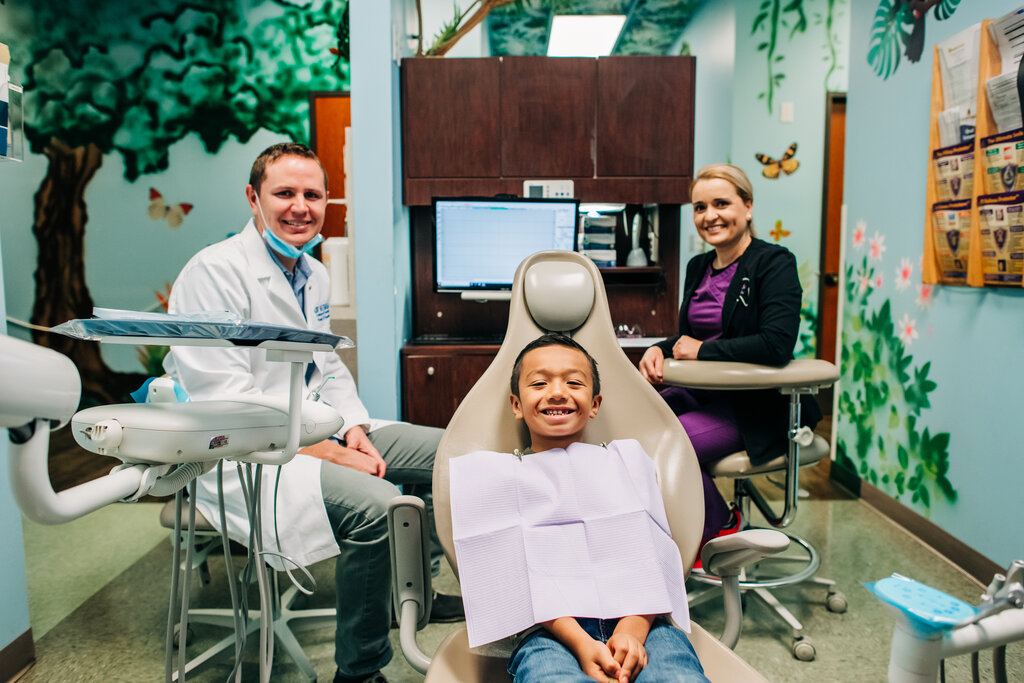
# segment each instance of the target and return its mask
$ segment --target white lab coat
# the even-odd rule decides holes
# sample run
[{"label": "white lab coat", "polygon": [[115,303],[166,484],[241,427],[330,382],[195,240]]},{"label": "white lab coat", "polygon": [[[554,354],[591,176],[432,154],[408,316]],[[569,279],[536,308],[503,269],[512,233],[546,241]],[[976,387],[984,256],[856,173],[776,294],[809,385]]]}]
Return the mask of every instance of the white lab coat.
[{"label": "white lab coat", "polygon": [[[307,255],[312,272],[305,288],[305,318],[287,279],[268,253],[263,240],[251,219],[242,232],[202,250],[187,263],[173,286],[169,304],[170,313],[230,311],[250,320],[330,332],[328,273],[322,264]],[[293,460],[282,467],[276,502],[277,530],[274,525],[274,488],[279,467],[264,466],[262,484],[264,549],[284,554],[303,567],[340,553],[325,510],[320,483],[321,460],[298,453]],[[164,363],[166,371],[183,386],[193,400],[213,399],[241,393],[287,396],[289,389],[289,363],[267,362],[265,352],[257,349],[174,346]],[[322,399],[337,409],[345,421],[339,435],[358,424],[367,429],[387,423],[372,420],[359,398],[352,375],[334,352],[314,353],[315,370],[308,384],[316,388],[324,377],[334,377],[321,390]],[[249,522],[235,464],[225,463],[223,483],[229,533],[233,539],[248,546]],[[199,478],[197,488],[197,508],[217,529],[221,528],[215,469]],[[272,555],[265,559],[280,570],[285,565]],[[280,550],[275,538],[281,538]]]}]

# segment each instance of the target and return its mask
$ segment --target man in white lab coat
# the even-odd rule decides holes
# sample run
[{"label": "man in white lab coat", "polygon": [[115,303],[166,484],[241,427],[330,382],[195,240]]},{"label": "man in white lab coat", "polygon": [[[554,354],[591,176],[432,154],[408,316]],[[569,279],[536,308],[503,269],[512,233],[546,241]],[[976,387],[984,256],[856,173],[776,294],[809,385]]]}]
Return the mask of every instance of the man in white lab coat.
[{"label": "man in white lab coat", "polygon": [[[336,683],[385,681],[379,671],[393,656],[388,638],[391,616],[386,505],[399,492],[396,483],[429,502],[434,453],[443,430],[371,419],[359,398],[353,378],[336,353],[317,353],[305,376],[308,388],[320,387],[321,398],[338,410],[345,424],[332,439],[304,448],[285,466],[263,468],[264,547],[304,566],[337,555],[338,619],[336,637]],[[202,250],[187,263],[173,286],[169,307],[171,314],[229,310],[246,319],[329,332],[328,276],[325,267],[308,254],[320,241],[328,195],[326,174],[315,154],[302,144],[282,143],[266,149],[253,165],[246,194],[253,216],[241,233]],[[268,362],[263,351],[239,348],[219,349],[174,346],[164,363],[167,371],[196,400],[238,393],[288,395],[288,363]],[[239,479],[229,467],[223,478],[229,532],[233,539],[247,543],[249,526]],[[205,517],[219,527],[216,472],[200,477],[196,504]],[[433,621],[454,621],[463,617],[459,598],[441,595],[434,598]],[[266,560],[276,568],[284,568],[285,562],[270,554]],[[441,551],[435,542],[435,571],[439,566]]]}]

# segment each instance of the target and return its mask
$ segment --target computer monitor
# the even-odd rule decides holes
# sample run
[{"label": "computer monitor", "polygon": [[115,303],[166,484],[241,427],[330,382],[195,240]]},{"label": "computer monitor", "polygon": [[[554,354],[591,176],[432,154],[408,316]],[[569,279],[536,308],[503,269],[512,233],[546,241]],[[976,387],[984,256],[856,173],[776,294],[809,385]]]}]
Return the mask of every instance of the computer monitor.
[{"label": "computer monitor", "polygon": [[435,234],[435,289],[439,292],[466,292],[510,289],[518,265],[529,255],[544,250],[574,251],[577,239],[578,201],[571,199],[551,199],[435,198],[433,202]]}]

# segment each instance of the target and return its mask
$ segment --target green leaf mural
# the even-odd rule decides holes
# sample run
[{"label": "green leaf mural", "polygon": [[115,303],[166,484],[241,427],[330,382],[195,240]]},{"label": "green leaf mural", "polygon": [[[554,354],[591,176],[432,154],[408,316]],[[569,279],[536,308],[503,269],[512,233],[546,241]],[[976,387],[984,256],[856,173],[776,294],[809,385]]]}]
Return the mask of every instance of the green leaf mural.
[{"label": "green leaf mural", "polygon": [[872,25],[867,60],[877,75],[885,79],[894,74],[900,63],[902,52],[912,64],[918,62],[923,54],[925,38],[925,23],[928,10],[934,8],[933,16],[938,20],[945,20],[951,17],[962,0],[880,0]]},{"label": "green leaf mural", "polygon": [[[927,513],[935,499],[956,502],[957,492],[949,477],[949,432],[933,433],[921,424],[923,414],[931,407],[929,396],[938,386],[929,378],[930,362],[916,367],[909,348],[917,336],[916,323],[906,314],[894,323],[891,298],[876,304],[873,297],[884,282],[874,264],[881,262],[884,251],[884,236],[876,235],[859,265],[847,263],[841,365],[837,459],[840,464],[897,500],[910,503]],[[896,290],[908,288],[912,270],[906,258],[897,272]],[[863,248],[864,226],[860,223],[854,235],[854,249]],[[919,304],[926,305],[930,300],[930,287],[921,286]]]}]

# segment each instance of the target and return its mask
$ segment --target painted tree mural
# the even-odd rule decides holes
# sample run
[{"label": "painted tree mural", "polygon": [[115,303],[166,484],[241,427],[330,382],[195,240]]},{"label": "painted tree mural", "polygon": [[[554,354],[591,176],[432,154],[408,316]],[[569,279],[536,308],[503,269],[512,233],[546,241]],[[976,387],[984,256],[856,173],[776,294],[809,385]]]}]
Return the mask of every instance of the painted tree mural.
[{"label": "painted tree mural", "polygon": [[[308,141],[308,91],[345,89],[348,82],[347,0],[313,0],[300,5],[282,0],[211,0],[202,2],[109,0],[102,3],[70,3],[59,0],[8,0],[4,8],[10,20],[5,41],[16,47],[15,60],[25,65],[26,135],[33,153],[45,155],[49,166],[35,196],[33,231],[39,246],[32,323],[47,327],[92,314],[93,304],[86,282],[84,247],[88,215],[84,191],[109,153],[123,157],[127,181],[167,169],[170,147],[190,134],[197,134],[210,154],[232,137],[244,143],[262,128],[295,140]],[[138,386],[139,376],[112,372],[102,360],[99,345],[35,331],[35,341],[68,355],[79,367],[86,397],[103,402],[116,401]],[[112,253],[111,259],[129,256]]]}]

